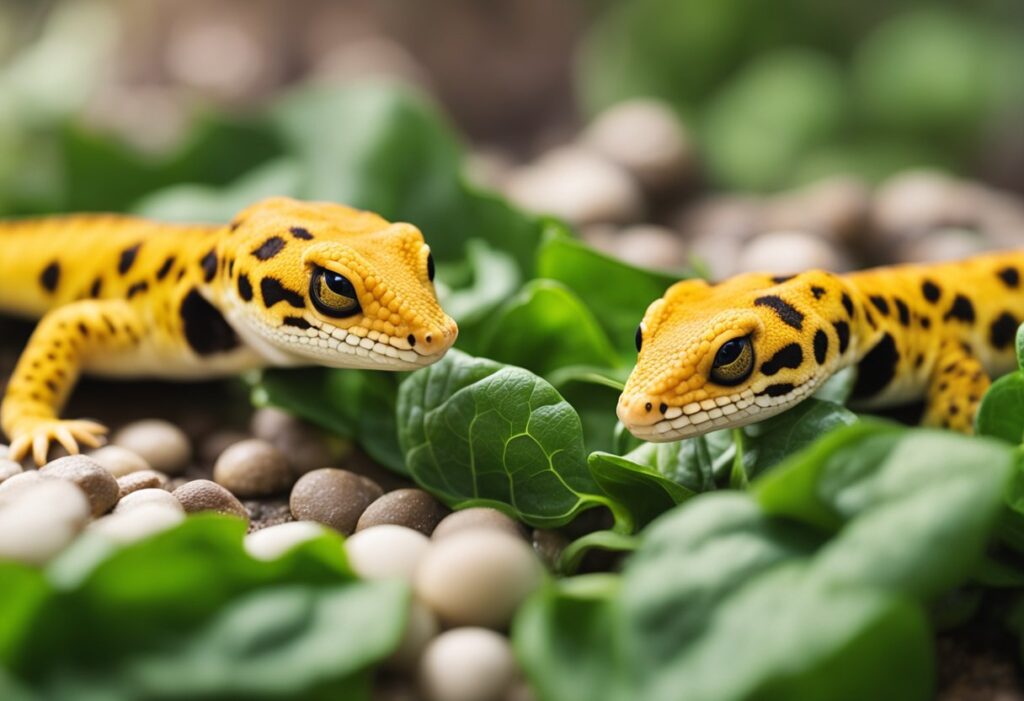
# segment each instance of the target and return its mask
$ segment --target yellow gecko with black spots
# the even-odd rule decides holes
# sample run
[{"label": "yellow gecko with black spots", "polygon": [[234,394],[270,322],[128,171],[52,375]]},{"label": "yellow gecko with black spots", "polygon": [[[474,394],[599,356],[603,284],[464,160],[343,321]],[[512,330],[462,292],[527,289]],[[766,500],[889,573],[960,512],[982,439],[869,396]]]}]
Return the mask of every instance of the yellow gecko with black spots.
[{"label": "yellow gecko with black spots", "polygon": [[649,306],[637,332],[638,360],[620,398],[617,411],[620,420],[637,437],[658,443],[753,423],[779,413],[810,396],[828,378],[842,368],[856,365],[857,375],[850,402],[856,408],[873,409],[925,399],[923,423],[970,433],[978,404],[992,378],[1015,368],[1015,331],[1024,317],[1024,253],[1007,251],[950,263],[884,267],[842,275],[815,270],[784,277],[753,273],[740,275],[715,285],[699,280],[680,281]]},{"label": "yellow gecko with black spots", "polygon": [[59,419],[59,414],[81,372],[112,376],[150,376],[187,379],[221,376],[259,367],[312,365],[406,371],[437,361],[455,341],[458,327],[439,305],[433,287],[434,262],[419,230],[409,224],[388,222],[377,215],[339,205],[272,198],[245,209],[228,225],[177,225],[118,215],[71,215],[0,223],[0,311],[40,320],[11,377],[0,410],[0,423],[11,441],[9,456],[18,460],[31,449],[37,463],[44,463],[52,440],[74,454],[81,445],[99,446],[106,427],[94,421]]}]

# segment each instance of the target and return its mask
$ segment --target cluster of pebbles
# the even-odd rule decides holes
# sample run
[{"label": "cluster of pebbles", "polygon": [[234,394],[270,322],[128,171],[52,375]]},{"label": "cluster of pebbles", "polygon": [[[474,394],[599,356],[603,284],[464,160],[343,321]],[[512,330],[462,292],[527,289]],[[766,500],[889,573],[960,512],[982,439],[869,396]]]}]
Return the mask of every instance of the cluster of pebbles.
[{"label": "cluster of pebbles", "polygon": [[469,176],[482,185],[498,189],[518,205],[535,212],[557,215],[575,226],[589,243],[612,255],[641,266],[678,271],[693,260],[702,262],[716,280],[745,271],[791,273],[816,267],[840,272],[870,265],[904,262],[929,262],[961,258],[982,251],[1019,247],[1024,241],[1024,203],[1015,195],[929,169],[900,172],[874,187],[863,179],[848,175],[829,177],[794,190],[767,195],[721,194],[703,189],[699,150],[690,134],[668,106],[653,100],[641,99],[617,104],[598,116],[574,140],[544,153],[531,162],[518,166],[505,156],[486,151],[475,154],[469,165]]},{"label": "cluster of pebbles", "polygon": [[[352,569],[364,579],[397,578],[408,582],[414,594],[404,640],[380,673],[380,698],[423,698],[433,701],[494,701],[530,698],[505,633],[519,605],[544,582],[553,551],[544,531],[531,534],[519,523],[493,508],[472,508],[451,512],[428,493],[381,473],[342,461],[360,471],[322,466],[332,452],[316,430],[275,409],[262,409],[253,416],[250,435],[231,432],[210,435],[196,451],[181,428],[162,420],[137,421],[115,432],[109,445],[86,454],[58,457],[37,469],[0,457],[0,558],[44,565],[83,533],[126,545],[174,526],[191,513],[214,511],[250,521],[244,547],[254,559],[275,559],[300,543],[332,530],[346,536],[344,547]],[[205,452],[213,469],[195,467]],[[301,443],[305,451],[288,452]]]}]

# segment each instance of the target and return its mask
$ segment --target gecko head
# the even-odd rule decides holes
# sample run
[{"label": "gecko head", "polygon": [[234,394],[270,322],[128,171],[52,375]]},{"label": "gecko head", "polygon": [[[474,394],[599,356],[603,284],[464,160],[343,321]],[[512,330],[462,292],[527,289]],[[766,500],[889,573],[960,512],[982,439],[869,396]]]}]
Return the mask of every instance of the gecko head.
[{"label": "gecko head", "polygon": [[260,353],[277,364],[319,364],[333,367],[408,370],[435,362],[454,344],[458,330],[455,322],[441,309],[433,286],[434,262],[420,230],[410,224],[389,222],[375,214],[331,203],[303,202],[287,198],[269,198],[246,209],[235,218],[220,252],[226,263],[218,267],[221,294],[231,325]]},{"label": "gecko head", "polygon": [[638,360],[618,403],[617,416],[636,437],[657,442],[682,439],[711,431],[741,426],[770,417],[803,400],[833,372],[849,342],[848,296],[837,277],[822,271],[811,271],[787,279],[762,274],[739,275],[715,286],[700,280],[680,281],[649,306],[637,331]]}]

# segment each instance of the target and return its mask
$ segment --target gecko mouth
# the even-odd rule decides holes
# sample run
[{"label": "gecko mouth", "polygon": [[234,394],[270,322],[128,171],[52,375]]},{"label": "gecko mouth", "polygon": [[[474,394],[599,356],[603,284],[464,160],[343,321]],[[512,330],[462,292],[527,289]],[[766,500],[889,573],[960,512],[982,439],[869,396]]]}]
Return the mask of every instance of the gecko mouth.
[{"label": "gecko mouth", "polygon": [[650,442],[669,442],[693,437],[713,431],[741,427],[777,415],[809,396],[818,384],[814,378],[799,385],[787,385],[784,392],[780,391],[780,385],[771,385],[772,391],[757,393],[750,389],[730,396],[720,397],[716,400],[707,400],[704,404],[693,402],[682,407],[668,407],[662,420],[645,425],[631,424],[624,420],[624,425],[635,437]]}]

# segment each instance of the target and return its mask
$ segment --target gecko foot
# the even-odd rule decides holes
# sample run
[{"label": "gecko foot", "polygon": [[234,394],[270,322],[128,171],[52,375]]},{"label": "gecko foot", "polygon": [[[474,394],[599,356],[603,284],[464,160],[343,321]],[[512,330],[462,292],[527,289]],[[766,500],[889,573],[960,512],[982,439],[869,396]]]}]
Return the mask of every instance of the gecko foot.
[{"label": "gecko foot", "polygon": [[79,444],[89,447],[99,447],[105,441],[106,427],[96,422],[87,420],[66,420],[47,418],[31,418],[19,422],[11,432],[12,441],[9,448],[9,459],[19,461],[31,450],[35,463],[40,466],[45,463],[51,442],[55,441],[65,448],[72,455],[80,452]]}]

